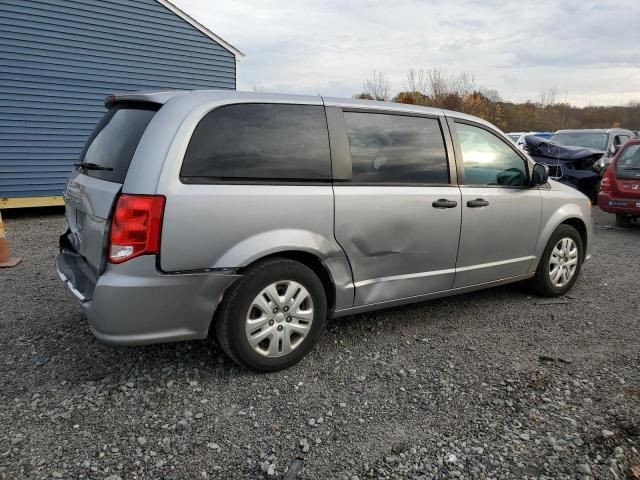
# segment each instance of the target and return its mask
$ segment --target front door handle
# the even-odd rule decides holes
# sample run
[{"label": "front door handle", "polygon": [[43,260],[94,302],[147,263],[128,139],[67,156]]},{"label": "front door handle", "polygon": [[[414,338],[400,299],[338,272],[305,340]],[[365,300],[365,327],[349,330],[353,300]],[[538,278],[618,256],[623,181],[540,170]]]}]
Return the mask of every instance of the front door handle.
[{"label": "front door handle", "polygon": [[489,205],[489,202],[481,198],[480,198],[473,200],[469,200],[466,205],[470,208],[475,208],[484,207]]},{"label": "front door handle", "polygon": [[453,208],[457,207],[457,201],[445,199],[438,199],[431,204],[435,208],[442,208],[440,209],[449,208]]}]

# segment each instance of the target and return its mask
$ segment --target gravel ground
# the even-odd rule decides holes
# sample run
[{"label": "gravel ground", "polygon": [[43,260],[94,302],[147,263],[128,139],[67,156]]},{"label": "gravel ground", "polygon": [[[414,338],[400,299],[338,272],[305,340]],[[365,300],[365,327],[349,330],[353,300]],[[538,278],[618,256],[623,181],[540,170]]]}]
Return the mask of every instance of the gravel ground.
[{"label": "gravel ground", "polygon": [[238,368],[214,345],[206,341],[128,348],[103,346],[92,337],[78,305],[58,279],[53,266],[58,236],[65,227],[60,210],[4,213],[12,252],[24,258],[18,267],[0,273],[0,478],[186,479],[191,478],[284,478],[290,465],[302,468],[298,478],[312,479],[419,478],[640,478],[640,320],[638,260],[640,256],[640,224],[628,229],[614,228],[612,217],[596,210],[594,259],[585,265],[582,276],[569,296],[552,301],[531,296],[521,286],[511,286],[332,321],[317,347],[301,364],[285,372],[258,375]]}]

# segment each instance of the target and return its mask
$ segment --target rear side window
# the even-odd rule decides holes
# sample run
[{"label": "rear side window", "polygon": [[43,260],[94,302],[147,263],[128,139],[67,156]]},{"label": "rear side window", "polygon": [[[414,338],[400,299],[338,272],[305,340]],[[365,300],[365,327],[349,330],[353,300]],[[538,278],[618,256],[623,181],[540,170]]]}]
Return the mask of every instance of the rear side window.
[{"label": "rear side window", "polygon": [[236,104],[219,108],[208,113],[197,126],[188,145],[181,171],[181,177],[204,177],[224,179],[328,180],[332,178],[327,123],[323,106],[276,104]]},{"label": "rear side window", "polygon": [[83,174],[112,182],[123,183],[135,151],[141,138],[149,123],[160,106],[131,106],[123,105],[110,108],[96,126],[85,145],[79,159],[80,163],[93,164],[106,168],[105,170],[93,169],[82,169]]},{"label": "rear side window", "polygon": [[632,171],[636,172],[640,171],[640,144],[634,144],[626,147],[619,157],[616,164],[616,170],[619,172]]},{"label": "rear side window", "polygon": [[374,113],[344,112],[350,146],[352,165],[352,181],[359,183],[392,183],[445,184],[449,182],[448,164],[444,142],[439,123],[436,119]]}]

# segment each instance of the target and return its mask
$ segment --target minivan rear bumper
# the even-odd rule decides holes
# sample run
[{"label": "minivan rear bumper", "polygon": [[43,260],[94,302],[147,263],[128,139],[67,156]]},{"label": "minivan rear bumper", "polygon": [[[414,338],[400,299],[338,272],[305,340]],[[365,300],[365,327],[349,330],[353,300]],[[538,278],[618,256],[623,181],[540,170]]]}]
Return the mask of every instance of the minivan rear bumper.
[{"label": "minivan rear bumper", "polygon": [[233,274],[223,274],[210,272],[175,274],[166,274],[156,271],[156,256],[142,256],[118,265],[108,265],[104,273],[97,278],[93,287],[82,267],[83,258],[74,252],[62,249],[56,260],[56,267],[61,278],[80,302],[86,314],[91,330],[97,339],[108,344],[131,345],[207,338],[212,318],[225,290],[240,276]]}]

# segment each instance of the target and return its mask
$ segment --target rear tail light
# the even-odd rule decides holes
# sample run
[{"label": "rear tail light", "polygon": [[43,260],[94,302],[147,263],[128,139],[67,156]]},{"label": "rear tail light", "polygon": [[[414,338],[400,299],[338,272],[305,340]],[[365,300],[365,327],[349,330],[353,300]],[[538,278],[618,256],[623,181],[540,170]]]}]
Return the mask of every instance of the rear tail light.
[{"label": "rear tail light", "polygon": [[611,165],[605,172],[603,176],[601,181],[600,190],[601,192],[610,193],[612,190],[613,173],[613,169]]},{"label": "rear tail light", "polygon": [[156,195],[134,195],[123,194],[118,197],[111,228],[109,248],[109,262],[118,264],[141,255],[159,253],[163,211],[165,203],[165,197]]}]

